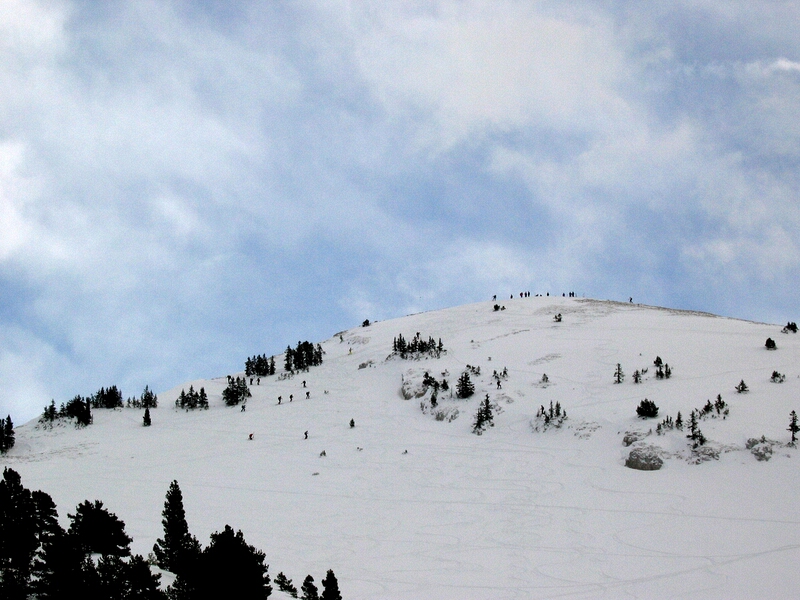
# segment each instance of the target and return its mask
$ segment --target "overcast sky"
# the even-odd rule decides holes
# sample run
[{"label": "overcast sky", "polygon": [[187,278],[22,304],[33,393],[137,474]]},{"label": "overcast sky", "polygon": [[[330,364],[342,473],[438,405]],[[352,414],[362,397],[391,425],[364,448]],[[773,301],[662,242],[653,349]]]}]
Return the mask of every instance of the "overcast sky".
[{"label": "overcast sky", "polygon": [[4,0],[0,3],[0,412],[19,424],[38,415],[51,398],[59,403],[116,383],[125,397],[139,394],[146,383],[159,392],[193,378],[223,375],[240,369],[249,355],[278,353],[301,340],[320,341],[367,318],[376,320],[530,291],[638,301],[777,323],[800,318],[800,63],[800,3],[756,0],[638,1],[271,1],[255,2]]}]

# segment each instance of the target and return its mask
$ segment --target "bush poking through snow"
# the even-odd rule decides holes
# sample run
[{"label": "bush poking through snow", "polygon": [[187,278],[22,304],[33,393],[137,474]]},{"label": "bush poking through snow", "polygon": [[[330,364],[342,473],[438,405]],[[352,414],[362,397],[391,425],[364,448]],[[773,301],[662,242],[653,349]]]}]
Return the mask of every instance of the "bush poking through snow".
[{"label": "bush poking through snow", "polygon": [[780,373],[776,371],[773,371],[771,378],[772,383],[783,383],[785,380],[785,375]]},{"label": "bush poking through snow", "polygon": [[742,379],[739,384],[735,387],[737,393],[745,393],[749,391],[749,389],[745,382]]},{"label": "bush poking through snow", "polygon": [[554,406],[551,400],[549,411],[542,405],[537,413],[535,420],[531,422],[533,430],[537,432],[543,432],[551,427],[560,428],[567,419],[567,414],[558,401]]},{"label": "bush poking through snow", "polygon": [[644,419],[649,418],[654,418],[658,416],[659,407],[652,401],[646,398],[641,401],[638,407],[636,408],[636,412],[639,417]]},{"label": "bush poking through snow", "polygon": [[767,338],[766,343],[765,341],[765,346],[767,350],[773,350],[777,349],[775,341],[771,338]]}]

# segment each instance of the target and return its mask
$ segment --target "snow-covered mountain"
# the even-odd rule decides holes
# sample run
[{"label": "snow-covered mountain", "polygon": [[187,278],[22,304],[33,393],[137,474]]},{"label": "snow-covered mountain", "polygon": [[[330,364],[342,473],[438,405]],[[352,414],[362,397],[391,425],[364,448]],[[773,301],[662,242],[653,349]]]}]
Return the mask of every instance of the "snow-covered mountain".
[{"label": "snow-covered mountain", "polygon": [[[40,428],[35,421],[17,428],[17,445],[0,460],[20,473],[27,488],[44,490],[55,499],[62,521],[84,499],[99,499],[126,523],[133,551],[146,555],[162,532],[160,516],[169,482],[179,480],[191,531],[204,543],[227,523],[243,531],[248,542],[266,553],[272,577],[281,570],[298,584],[308,572],[319,579],[332,567],[345,599],[656,598],[789,598],[800,590],[800,509],[797,450],[790,446],[789,412],[800,409],[800,337],[775,325],[626,303],[556,297],[528,297],[470,305],[356,327],[323,341],[324,363],[291,377],[281,376],[283,356],[276,356],[279,374],[254,381],[245,412],[220,400],[229,374],[160,392],[151,427],[143,427],[141,409],[95,410],[92,426]],[[444,344],[440,358],[393,356],[393,341],[400,333],[408,342],[417,334]],[[186,412],[175,408],[175,398],[191,384],[208,392],[210,409]],[[687,428],[691,412],[717,400],[725,403],[697,422],[707,443],[693,451]],[[488,393],[495,421],[481,436],[472,433],[475,414]],[[660,470],[644,471],[625,467],[629,454],[636,449],[664,463]],[[568,413],[560,427],[546,427],[536,413],[554,403]],[[468,367],[476,393],[466,400],[455,397],[456,381]],[[645,397],[659,406],[658,418],[638,419],[635,409]],[[657,425],[680,411],[685,427],[656,434]],[[450,391],[438,390],[435,408],[431,403],[432,388],[422,384],[426,372]],[[670,366],[671,378],[656,378],[656,356]],[[625,375],[621,384],[613,378],[618,364]],[[775,351],[765,349],[767,337],[777,342]],[[742,380],[750,391],[736,393]],[[786,377],[773,382],[774,371]]]}]

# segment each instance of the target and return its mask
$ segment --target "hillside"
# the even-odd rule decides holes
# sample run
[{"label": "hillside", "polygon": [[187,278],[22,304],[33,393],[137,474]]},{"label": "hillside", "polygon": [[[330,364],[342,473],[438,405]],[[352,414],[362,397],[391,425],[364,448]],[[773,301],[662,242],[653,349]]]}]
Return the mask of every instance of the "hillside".
[{"label": "hillside", "polygon": [[[100,499],[126,523],[133,550],[146,555],[161,532],[160,515],[169,481],[179,480],[191,530],[204,543],[227,523],[243,530],[248,542],[265,551],[273,578],[281,570],[297,584],[310,572],[318,580],[332,567],[346,600],[381,598],[447,599],[655,597],[746,598],[795,596],[800,585],[800,503],[797,492],[798,451],[789,446],[789,412],[800,409],[800,337],[774,326],[698,313],[587,299],[536,297],[501,301],[506,310],[494,311],[491,301],[415,315],[346,330],[321,343],[325,362],[288,378],[270,376],[253,385],[245,411],[222,404],[227,374],[160,392],[151,427],[143,428],[141,409],[94,410],[94,424],[81,430],[69,425],[42,430],[33,421],[17,429],[17,444],[1,462],[21,473],[25,485],[51,494],[63,519],[84,499]],[[654,434],[659,421],[680,411],[684,419],[720,395],[730,413],[698,422],[710,450],[692,452],[686,429]],[[461,400],[440,389],[436,408],[430,408],[430,394],[404,399],[420,390],[425,371],[452,390],[467,365],[480,368],[472,398]],[[443,342],[442,357],[413,360],[390,355],[396,335],[411,340],[417,332]],[[654,446],[664,463],[659,471],[641,471],[624,467],[632,447]],[[187,412],[175,409],[175,398],[191,384],[208,392],[210,409]],[[558,402],[569,415],[560,428],[534,431],[537,411]],[[481,435],[472,434],[473,417],[486,393],[495,407],[494,426]],[[758,461],[745,443],[762,436],[774,441],[770,460]],[[647,397],[660,408],[657,419],[639,420],[635,407]],[[653,363],[657,355],[670,365],[672,377],[658,380]],[[626,448],[622,439],[637,432],[641,440]],[[621,384],[613,383],[617,363],[626,375]],[[492,372],[508,370],[499,390]],[[641,384],[633,383],[633,371],[646,369]],[[743,379],[750,390],[739,395],[734,388]],[[786,376],[784,383],[771,382],[773,370]],[[768,336],[778,343],[775,352],[764,348]]]}]

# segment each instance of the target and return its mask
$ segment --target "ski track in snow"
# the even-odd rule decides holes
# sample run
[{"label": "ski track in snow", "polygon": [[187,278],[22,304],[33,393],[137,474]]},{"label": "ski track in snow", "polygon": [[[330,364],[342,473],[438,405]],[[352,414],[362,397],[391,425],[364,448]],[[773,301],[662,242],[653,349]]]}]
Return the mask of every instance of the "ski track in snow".
[{"label": "ski track in snow", "polygon": [[[84,499],[98,499],[125,521],[135,552],[147,554],[161,533],[160,514],[170,480],[180,481],[191,531],[204,543],[228,522],[267,555],[272,577],[281,570],[297,583],[309,572],[318,580],[333,567],[345,598],[494,599],[551,598],[748,598],[793,596],[800,583],[800,503],[796,489],[795,449],[783,448],[762,464],[742,448],[748,436],[787,440],[788,415],[800,396],[800,343],[777,326],[628,303],[552,297],[505,300],[506,311],[492,312],[492,303],[481,303],[357,327],[323,342],[324,364],[288,379],[262,378],[244,412],[221,405],[225,376],[185,383],[206,388],[212,405],[208,411],[186,413],[173,408],[181,387],[160,393],[151,428],[141,427],[141,410],[94,411],[95,423],[86,429],[17,427],[17,445],[1,462],[19,471],[26,486],[52,494],[62,520]],[[716,446],[739,449],[697,466],[669,457],[661,471],[641,472],[625,468],[624,432],[654,430],[657,420],[636,420],[635,407],[645,396],[657,402],[662,416],[689,413],[720,393],[732,409],[728,420],[700,421],[701,428]],[[447,370],[451,389],[467,364],[481,367],[473,398],[457,401],[440,392],[440,404],[458,406],[461,415],[450,424],[420,412],[420,399],[404,400],[399,392],[402,374],[411,367],[428,371],[438,379]],[[386,360],[398,332],[410,340],[416,332],[442,340],[447,351],[440,359]],[[559,401],[570,417],[562,427],[535,434],[529,426],[538,408]],[[469,433],[478,404],[487,392],[502,407],[493,426],[480,437]],[[688,446],[683,431],[644,438],[669,453]],[[651,363],[657,354],[674,369],[672,379],[656,381]],[[497,390],[491,374],[506,367],[509,376]],[[641,385],[631,383],[634,369],[649,368]],[[612,383],[617,362],[627,374],[623,384]],[[787,374],[784,384],[768,382],[772,369]],[[749,394],[736,394],[733,388],[743,378],[751,388]],[[769,335],[779,344],[776,353],[762,348]]]}]

